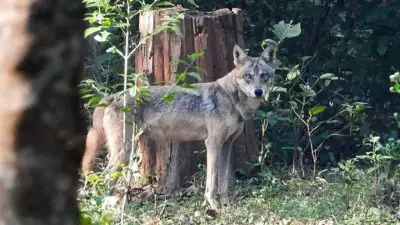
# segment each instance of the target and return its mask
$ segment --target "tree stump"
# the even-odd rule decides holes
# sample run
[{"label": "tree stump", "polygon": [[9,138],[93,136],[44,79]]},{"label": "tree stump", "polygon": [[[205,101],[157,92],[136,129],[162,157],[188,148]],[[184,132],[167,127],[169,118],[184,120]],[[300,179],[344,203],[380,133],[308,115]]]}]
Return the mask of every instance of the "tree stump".
[{"label": "tree stump", "polygon": [[[182,36],[176,35],[171,32],[165,31],[150,38],[137,51],[135,57],[135,67],[136,73],[142,73],[150,78],[152,84],[171,84],[176,81],[176,74],[185,70],[185,65],[173,63],[177,60],[185,58],[191,53],[204,51],[204,55],[196,61],[195,65],[205,71],[200,73],[203,82],[213,81],[225,75],[234,68],[233,59],[233,48],[235,44],[244,47],[242,20],[242,13],[240,9],[222,9],[210,12],[193,11],[178,7],[146,12],[139,17],[139,31],[142,38],[153,31],[157,25],[161,23],[164,16],[171,12],[179,12],[184,13],[184,18],[180,24]],[[205,146],[203,141],[177,142],[162,143],[146,140],[139,140],[142,159],[141,173],[143,177],[154,177],[162,191],[171,192],[181,185],[196,172],[198,162],[205,162]],[[257,155],[257,146],[254,138],[252,121],[247,121],[243,134],[239,137],[234,146],[233,155],[234,168],[250,169],[246,163],[249,160],[254,160]],[[203,154],[194,154],[200,150]]]},{"label": "tree stump", "polygon": [[79,109],[80,96],[77,88],[83,68],[84,46],[83,37],[85,26],[83,18],[85,10],[83,3],[79,0],[65,1],[51,0],[1,1],[0,14],[0,125],[0,224],[27,225],[64,225],[79,224],[79,212],[77,199],[78,171],[80,166],[84,148],[85,129]]}]

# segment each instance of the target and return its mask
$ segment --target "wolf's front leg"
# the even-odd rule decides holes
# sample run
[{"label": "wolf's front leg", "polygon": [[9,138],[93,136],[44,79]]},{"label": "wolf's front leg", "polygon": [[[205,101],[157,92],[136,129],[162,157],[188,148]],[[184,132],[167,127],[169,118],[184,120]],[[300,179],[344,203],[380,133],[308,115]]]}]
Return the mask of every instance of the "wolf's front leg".
[{"label": "wolf's front leg", "polygon": [[239,137],[242,132],[243,128],[243,124],[241,127],[226,140],[222,148],[219,165],[218,178],[218,194],[220,198],[220,202],[222,206],[224,206],[228,208],[230,207],[229,192],[229,184],[231,180],[232,172],[232,159],[231,161],[232,155],[232,147],[235,140]]},{"label": "wolf's front leg", "polygon": [[231,158],[232,146],[232,142],[228,142],[223,145],[222,150],[220,154],[219,168],[218,175],[218,194],[220,198],[220,201],[221,205],[229,208],[230,206],[229,193],[229,183],[231,175]]},{"label": "wolf's front leg", "polygon": [[222,146],[221,142],[217,140],[212,137],[209,137],[205,142],[207,150],[207,167],[206,184],[205,197],[206,201],[210,204],[211,209],[216,210],[218,209],[217,193],[217,185],[218,166],[220,154]]}]

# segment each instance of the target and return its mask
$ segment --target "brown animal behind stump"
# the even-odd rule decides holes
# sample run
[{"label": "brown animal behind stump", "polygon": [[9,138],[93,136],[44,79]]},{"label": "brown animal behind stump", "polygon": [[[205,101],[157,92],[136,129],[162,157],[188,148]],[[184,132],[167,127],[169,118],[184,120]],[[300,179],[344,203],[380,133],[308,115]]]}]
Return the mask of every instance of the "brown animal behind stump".
[{"label": "brown animal behind stump", "polygon": [[[234,68],[233,59],[233,48],[235,44],[244,47],[242,19],[242,13],[240,9],[222,9],[211,12],[192,11],[178,7],[174,8],[162,9],[145,13],[139,19],[139,29],[141,37],[153,31],[162,21],[163,16],[170,12],[184,12],[185,17],[181,24],[182,37],[169,32],[165,31],[147,40],[146,44],[142,45],[136,53],[135,58],[135,67],[136,73],[143,73],[148,75],[153,84],[172,84],[176,78],[176,73],[183,72],[185,65],[171,63],[178,59],[186,59],[187,55],[196,52],[204,51],[205,55],[196,61],[196,65],[206,71],[200,73],[203,82],[213,81],[225,75]],[[160,143],[141,139],[140,143],[142,162],[141,171],[142,177],[152,177],[156,179],[161,191],[168,193],[183,185],[187,179],[194,175],[197,170],[197,165],[200,161],[204,162],[205,154],[195,154],[195,151],[205,151],[204,141],[176,142]],[[254,138],[253,129],[253,121],[245,123],[245,130],[235,143],[233,151],[234,163],[234,168],[243,168],[246,172],[249,168],[245,162],[256,159],[258,147]]]}]

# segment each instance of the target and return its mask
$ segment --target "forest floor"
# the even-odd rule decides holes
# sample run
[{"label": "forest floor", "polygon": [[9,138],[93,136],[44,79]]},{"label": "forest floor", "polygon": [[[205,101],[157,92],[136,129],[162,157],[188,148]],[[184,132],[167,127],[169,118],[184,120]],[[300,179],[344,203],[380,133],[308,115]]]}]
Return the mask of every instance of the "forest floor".
[{"label": "forest floor", "polygon": [[316,182],[302,179],[284,179],[266,174],[259,178],[236,181],[232,188],[232,195],[233,199],[231,208],[227,211],[222,211],[216,214],[202,206],[204,186],[204,177],[200,176],[191,186],[183,190],[173,197],[163,198],[152,197],[139,203],[128,203],[126,214],[126,224],[139,224],[154,225],[169,224],[173,225],[208,224],[212,225],[223,224],[229,225],[250,224],[260,225],[265,224],[293,225],[308,224],[328,225],[335,224],[344,224],[348,225],[357,224],[363,225],[368,224],[400,224],[400,218],[399,193],[393,193],[396,195],[389,204],[378,203],[373,196],[373,181],[363,173],[351,182],[345,182],[343,174],[339,176],[337,172],[328,172],[322,178],[318,178]]}]

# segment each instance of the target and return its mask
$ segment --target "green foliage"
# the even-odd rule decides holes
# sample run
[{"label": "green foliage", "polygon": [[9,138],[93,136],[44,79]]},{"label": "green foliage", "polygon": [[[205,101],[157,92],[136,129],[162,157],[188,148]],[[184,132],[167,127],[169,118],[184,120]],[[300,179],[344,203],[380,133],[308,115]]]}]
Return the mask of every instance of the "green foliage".
[{"label": "green foliage", "polygon": [[[367,108],[363,103],[364,111],[350,116],[344,115],[336,120],[342,124],[350,124],[354,131],[350,137],[335,137],[335,144],[331,144],[327,140],[330,150],[321,152],[321,165],[330,164],[328,152],[340,152],[341,157],[351,157],[356,153],[361,140],[367,137],[372,133],[388,136],[397,131],[388,121],[394,112],[399,112],[400,100],[388,91],[389,80],[386,74],[392,74],[397,71],[400,66],[400,62],[397,58],[397,50],[400,46],[400,22],[399,1],[291,1],[287,0],[257,1],[221,0],[217,1],[205,0],[196,0],[200,10],[213,10],[226,7],[230,5],[244,10],[244,40],[250,54],[259,52],[264,45],[263,41],[267,38],[275,38],[280,41],[280,48],[277,55],[279,60],[290,71],[277,72],[283,77],[275,82],[279,87],[274,88],[276,95],[270,97],[271,101],[278,95],[281,101],[288,101],[283,96],[287,91],[294,92],[301,92],[299,85],[293,87],[282,85],[283,80],[290,81],[301,75],[303,88],[308,91],[314,76],[322,75],[320,83],[326,85],[323,91],[319,93],[317,87],[312,88],[317,94],[313,103],[309,108],[319,105],[328,107],[316,116],[324,119],[339,111],[339,107],[344,104],[356,109],[355,102],[367,103]],[[276,119],[270,116],[276,114],[274,110],[268,109],[270,113],[269,125],[276,124],[265,131],[270,137],[268,141],[272,143],[270,152],[274,157],[274,161],[280,161],[289,162],[294,151],[293,146],[296,141],[294,132],[297,128],[292,126],[285,131],[275,129],[281,122],[280,113]],[[333,124],[329,132],[333,133],[342,128],[338,125]],[[174,3],[181,4],[187,7],[191,7],[186,1],[174,0]],[[285,32],[294,37],[286,39],[282,38]],[[328,125],[321,129],[328,131]],[[308,96],[314,95],[310,89]],[[282,106],[283,111],[289,107]],[[304,136],[301,130],[299,136]],[[283,151],[285,147],[292,148]],[[352,149],[343,152],[342,149]]]},{"label": "green foliage", "polygon": [[[91,62],[97,64],[97,67],[106,68],[105,71],[95,74],[93,79],[87,79],[82,81],[81,88],[82,98],[86,100],[86,107],[95,107],[100,99],[113,94],[118,95],[123,95],[128,92],[126,89],[130,89],[128,93],[132,96],[137,96],[138,102],[147,93],[145,88],[140,88],[135,85],[140,81],[144,86],[148,85],[148,80],[140,74],[134,72],[131,64],[127,62],[137,49],[149,38],[164,31],[170,31],[180,35],[179,25],[183,17],[183,13],[173,13],[166,15],[163,21],[160,25],[156,26],[153,32],[144,37],[140,38],[139,35],[132,31],[136,27],[137,17],[145,12],[163,7],[170,7],[174,4],[164,1],[155,0],[149,4],[136,0],[117,1],[91,0],[83,0],[88,10],[85,19],[89,23],[89,27],[85,32],[85,38],[91,38],[98,43],[96,45],[100,50],[101,54],[93,58]],[[109,74],[115,74],[118,76],[112,76],[116,82],[109,83]],[[125,79],[123,84],[119,78]]]},{"label": "green foliage", "polygon": [[372,165],[373,166],[368,169],[368,173],[373,173],[378,174],[383,164],[392,159],[394,159],[394,157],[390,154],[392,149],[384,149],[384,146],[379,142],[380,137],[378,136],[374,136],[369,138],[368,143],[371,147],[371,151],[369,151],[362,155],[357,155],[356,158],[363,160],[372,164]]},{"label": "green foliage", "polygon": [[[333,90],[329,88],[339,80],[337,76],[332,73],[310,74],[306,71],[315,57],[305,56],[292,60],[280,61],[277,74],[276,82],[277,86],[272,89],[273,93],[270,99],[272,107],[266,107],[262,109],[269,112],[256,114],[256,119],[268,120],[268,131],[272,133],[268,138],[266,142],[272,142],[275,149],[283,149],[291,151],[293,155],[297,151],[302,157],[293,162],[303,166],[303,154],[308,151],[313,161],[313,178],[315,179],[318,159],[321,151],[329,147],[326,143],[330,138],[351,135],[356,126],[353,124],[357,121],[350,116],[354,114],[359,114],[363,112],[354,110],[358,104],[349,103],[348,101],[321,101],[325,96],[330,95]],[[292,25],[281,20],[277,25],[275,23],[273,32],[281,42],[287,38],[293,38],[301,34],[300,24]],[[288,138],[281,139],[282,134]],[[300,168],[304,177],[304,169]],[[334,126],[336,129],[329,129]],[[262,132],[267,128],[263,127]],[[274,136],[274,133],[280,137]]]},{"label": "green foliage", "polygon": [[176,73],[176,80],[171,86],[170,90],[163,96],[163,100],[169,103],[173,102],[175,93],[179,91],[189,91],[193,89],[192,80],[195,82],[200,82],[201,80],[200,72],[205,72],[202,68],[198,68],[200,67],[194,65],[198,59],[204,55],[204,52],[193,52],[187,56],[187,59],[178,59],[175,61],[171,63],[174,64],[183,64],[185,69],[181,72]]},{"label": "green foliage", "polygon": [[280,22],[274,25],[273,24],[273,29],[272,31],[275,36],[279,38],[278,41],[279,39],[278,43],[282,42],[283,40],[287,38],[291,38],[299,36],[301,33],[301,27],[300,23],[298,23],[294,25],[292,25],[292,21],[288,22],[290,23],[285,23],[282,19]]},{"label": "green foliage", "polygon": [[363,174],[361,170],[357,168],[356,161],[357,163],[357,158],[353,158],[348,160],[343,160],[338,163],[338,167],[340,168],[340,171],[335,168],[336,171],[338,171],[343,180],[348,183],[353,183],[361,179],[364,174]]},{"label": "green foliage", "polygon": [[393,94],[394,93],[400,94],[400,73],[398,72],[396,72],[390,75],[390,82],[393,83],[391,87],[390,86],[390,90]]},{"label": "green foliage", "polygon": [[113,196],[108,196],[109,190],[112,189],[113,182],[117,181],[122,175],[121,171],[108,174],[90,172],[85,178],[83,186],[80,190],[79,196],[81,216],[81,225],[110,225],[114,223],[118,214],[118,211],[116,207],[116,198]]},{"label": "green foliage", "polygon": [[[357,155],[356,158],[361,160],[370,164],[367,173],[369,174],[373,174],[374,182],[374,191],[375,189],[374,195],[377,195],[377,187],[380,182],[384,179],[388,178],[388,173],[387,168],[389,161],[395,158],[390,154],[392,150],[387,148],[385,152],[383,146],[379,141],[380,137],[376,136],[371,136],[368,140],[366,144],[371,145],[371,150],[362,155]],[[386,172],[385,170],[386,167]]]}]

